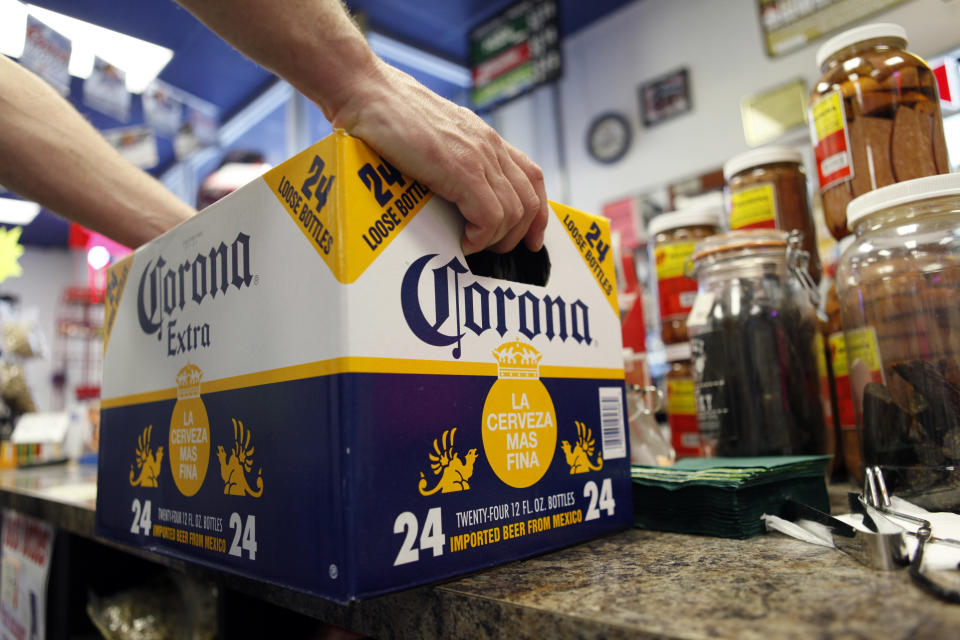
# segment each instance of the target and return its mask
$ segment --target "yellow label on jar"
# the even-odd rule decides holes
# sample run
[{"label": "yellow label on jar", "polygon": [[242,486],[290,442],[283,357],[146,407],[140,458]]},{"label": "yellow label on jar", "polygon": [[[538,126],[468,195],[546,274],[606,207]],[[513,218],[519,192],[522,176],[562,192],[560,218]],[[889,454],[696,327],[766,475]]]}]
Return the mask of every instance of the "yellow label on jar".
[{"label": "yellow label on jar", "polygon": [[667,379],[667,408],[668,414],[675,415],[679,414],[688,415],[696,415],[696,401],[694,387],[694,380],[690,378]]},{"label": "yellow label on jar", "polygon": [[846,331],[846,355],[847,360],[844,364],[848,370],[856,365],[858,361],[863,363],[868,371],[875,372],[882,371],[882,364],[875,329],[871,327],[865,327],[858,329]]},{"label": "yellow label on jar", "polygon": [[815,349],[817,361],[818,373],[821,378],[827,377],[828,373],[826,357],[823,338],[821,334],[817,333],[814,340]]},{"label": "yellow label on jar", "polygon": [[777,212],[776,200],[774,187],[773,183],[764,183],[745,188],[731,193],[731,202],[730,225],[731,230],[747,228],[775,228]]},{"label": "yellow label on jar", "polygon": [[812,105],[811,114],[816,141],[823,140],[830,135],[843,130],[846,122],[841,93],[834,91]]},{"label": "yellow label on jar", "polygon": [[656,275],[659,280],[684,276],[684,268],[687,261],[693,253],[695,246],[695,242],[678,242],[658,245],[655,250],[655,259]]},{"label": "yellow label on jar", "polygon": [[847,355],[847,343],[843,332],[835,332],[829,336],[828,342],[832,357],[834,375],[837,377],[849,375],[849,365]]}]

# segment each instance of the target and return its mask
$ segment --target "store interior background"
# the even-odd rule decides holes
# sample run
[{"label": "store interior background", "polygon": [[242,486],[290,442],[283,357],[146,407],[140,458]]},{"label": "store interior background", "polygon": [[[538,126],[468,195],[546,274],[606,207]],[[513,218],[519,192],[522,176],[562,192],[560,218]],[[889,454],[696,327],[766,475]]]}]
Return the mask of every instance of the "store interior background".
[{"label": "store interior background", "polygon": [[[717,169],[732,155],[748,149],[741,122],[740,98],[801,78],[809,91],[820,75],[813,57],[823,38],[789,54],[771,59],[765,53],[755,0],[640,0],[598,2],[596,12],[563,39],[563,78],[484,115],[505,138],[531,156],[544,170],[550,198],[596,214],[607,204],[631,196],[646,196],[665,205],[666,186]],[[257,94],[244,98],[245,106],[225,114],[217,147],[205,149],[154,173],[186,202],[195,203],[199,182],[218,165],[225,154],[232,149],[257,149],[274,165],[331,132],[320,111],[285,84],[233,53],[223,56],[219,82],[230,85],[232,64],[245,73],[262,73]],[[66,287],[87,284],[86,254],[25,233],[26,251],[19,261],[24,274],[1,283],[0,292],[18,295],[23,307],[36,309],[40,328],[51,344],[55,335],[59,298]],[[960,0],[913,0],[863,20],[902,24],[909,36],[909,50],[929,59],[960,51]],[[642,125],[637,90],[642,83],[682,67],[688,69],[692,110],[648,129]],[[454,101],[467,101],[464,59],[452,64],[443,59],[384,45],[380,53]],[[617,111],[629,117],[633,138],[627,154],[615,164],[599,164],[588,155],[585,137],[592,120],[605,111]],[[50,357],[27,362],[27,376],[39,410],[62,409],[49,384],[57,363]],[[952,170],[960,167],[960,114],[944,114]],[[809,154],[808,132],[802,126],[776,142],[795,145]],[[490,16],[509,3],[463,3],[473,15]],[[42,1],[37,4],[67,13],[71,2]],[[115,8],[135,20],[140,2]],[[97,127],[120,126],[113,123],[91,117]],[[386,10],[402,1],[378,3]],[[195,78],[199,86],[213,79]]]}]

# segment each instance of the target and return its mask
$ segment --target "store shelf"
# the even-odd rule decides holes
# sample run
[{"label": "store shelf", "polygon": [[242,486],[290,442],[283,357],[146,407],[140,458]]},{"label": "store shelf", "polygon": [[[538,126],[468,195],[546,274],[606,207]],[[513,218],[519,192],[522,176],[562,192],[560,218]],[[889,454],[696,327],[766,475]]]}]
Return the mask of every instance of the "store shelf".
[{"label": "store shelf", "polygon": [[[271,585],[94,538],[94,502],[89,496],[96,468],[62,466],[0,472],[0,504],[49,521],[62,529],[134,555],[209,578],[230,589],[308,616],[379,638],[402,637],[651,637],[674,638],[742,637],[786,638],[897,637],[960,637],[960,607],[938,601],[913,585],[905,571],[874,572],[835,550],[805,544],[775,534],[743,541],[632,530],[523,561],[518,561],[436,585],[412,589],[344,606]],[[842,500],[848,487],[833,487],[832,496]]]}]

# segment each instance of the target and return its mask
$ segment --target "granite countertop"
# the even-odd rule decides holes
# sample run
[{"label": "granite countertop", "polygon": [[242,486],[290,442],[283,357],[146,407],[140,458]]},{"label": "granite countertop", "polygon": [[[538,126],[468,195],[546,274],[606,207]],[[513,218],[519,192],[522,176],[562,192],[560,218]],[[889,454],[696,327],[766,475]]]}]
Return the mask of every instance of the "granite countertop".
[{"label": "granite countertop", "polygon": [[[416,588],[344,606],[267,584],[137,550],[121,548],[177,568],[199,572],[231,588],[378,638],[401,637],[753,638],[960,638],[960,606],[941,602],[913,585],[906,571],[880,572],[866,568],[839,551],[810,545],[774,533],[745,541],[636,530],[631,530],[526,560],[516,561],[439,584]],[[93,538],[95,469],[60,466],[0,472],[0,504],[46,519],[71,532]],[[834,487],[830,493],[841,501],[849,487]]]}]

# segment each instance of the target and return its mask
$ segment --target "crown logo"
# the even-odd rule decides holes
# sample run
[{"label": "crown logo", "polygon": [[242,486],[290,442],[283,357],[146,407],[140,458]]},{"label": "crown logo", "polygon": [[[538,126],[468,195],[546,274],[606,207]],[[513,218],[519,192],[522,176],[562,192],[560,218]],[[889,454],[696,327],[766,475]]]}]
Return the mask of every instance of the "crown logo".
[{"label": "crown logo", "polygon": [[177,399],[196,398],[200,396],[200,380],[203,374],[199,368],[192,364],[188,364],[181,369],[177,375]]},{"label": "crown logo", "polygon": [[527,379],[539,379],[539,363],[542,356],[536,349],[516,339],[515,341],[503,344],[491,352],[498,363],[498,378]]}]

